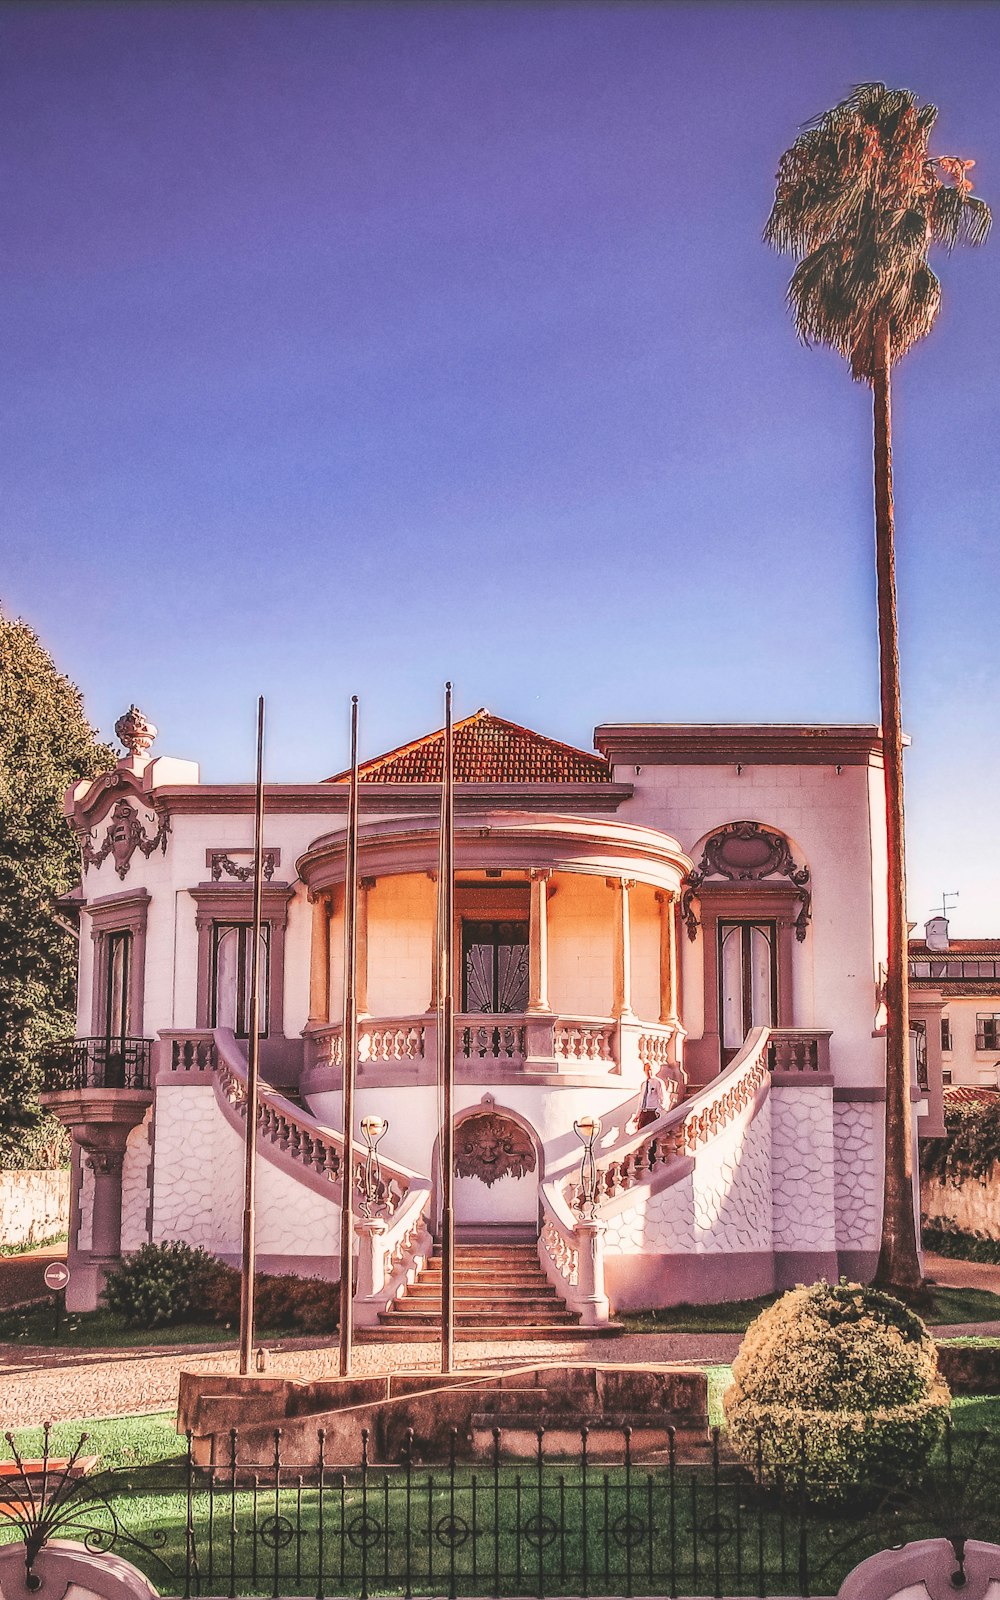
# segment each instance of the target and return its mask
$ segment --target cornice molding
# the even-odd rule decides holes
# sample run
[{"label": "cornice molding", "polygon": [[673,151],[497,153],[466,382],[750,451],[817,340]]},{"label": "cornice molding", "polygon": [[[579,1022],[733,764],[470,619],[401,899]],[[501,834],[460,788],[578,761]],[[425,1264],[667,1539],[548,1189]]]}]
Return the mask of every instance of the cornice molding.
[{"label": "cornice molding", "polygon": [[881,731],[877,725],[744,724],[638,724],[605,724],[595,728],[594,745],[616,765],[822,765],[881,766],[882,757]]},{"label": "cornice molding", "polygon": [[[634,794],[634,786],[628,783],[587,784],[532,784],[456,785],[456,816],[506,810],[550,813],[557,811],[583,815],[613,813]],[[171,816],[253,814],[255,797],[253,785],[163,785],[155,790],[156,799],[168,804]],[[265,786],[265,811],[268,816],[287,814],[311,814],[347,817],[348,786],[324,783]],[[440,786],[436,784],[359,785],[359,810],[363,816],[407,813],[437,815],[440,808]]]}]

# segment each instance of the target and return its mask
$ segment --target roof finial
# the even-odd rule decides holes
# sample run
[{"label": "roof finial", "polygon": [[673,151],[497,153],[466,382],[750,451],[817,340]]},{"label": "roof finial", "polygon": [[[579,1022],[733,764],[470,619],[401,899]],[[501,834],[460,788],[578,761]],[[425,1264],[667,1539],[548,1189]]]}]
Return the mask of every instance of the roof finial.
[{"label": "roof finial", "polygon": [[157,735],[158,730],[133,703],[125,714],[115,722],[115,732],[128,754],[120,760],[119,764],[128,766],[134,769],[145,767],[149,760],[148,752]]}]

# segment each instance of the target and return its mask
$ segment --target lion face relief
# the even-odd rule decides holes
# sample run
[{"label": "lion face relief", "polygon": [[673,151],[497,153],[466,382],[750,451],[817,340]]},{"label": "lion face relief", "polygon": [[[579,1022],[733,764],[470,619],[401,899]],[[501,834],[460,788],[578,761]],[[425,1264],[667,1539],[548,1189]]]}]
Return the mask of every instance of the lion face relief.
[{"label": "lion face relief", "polygon": [[489,1187],[505,1176],[520,1178],[535,1168],[535,1152],[529,1136],[517,1123],[496,1113],[481,1113],[467,1118],[457,1130],[456,1147],[456,1170],[459,1176],[477,1178]]}]

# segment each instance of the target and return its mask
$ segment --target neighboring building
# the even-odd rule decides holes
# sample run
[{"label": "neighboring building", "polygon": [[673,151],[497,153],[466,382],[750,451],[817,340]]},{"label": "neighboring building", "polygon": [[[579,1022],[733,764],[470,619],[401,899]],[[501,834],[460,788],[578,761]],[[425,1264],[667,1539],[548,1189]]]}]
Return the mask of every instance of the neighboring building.
[{"label": "neighboring building", "polygon": [[[596,753],[576,750],[482,711],[456,725],[456,1213],[461,1237],[531,1245],[560,1299],[587,1322],[601,1323],[613,1309],[749,1296],[804,1280],[871,1274],[879,1246],[885,1063],[879,985],[886,938],[884,801],[879,730],[869,726],[604,725],[595,731]],[[70,1304],[93,1305],[109,1265],[147,1240],[185,1239],[231,1261],[239,1259],[252,890],[253,788],[200,784],[196,765],[148,755],[154,732],[134,708],[117,726],[128,752],[114,772],[70,791],[66,811],[82,842],[83,885],[65,901],[81,915],[78,1037],[52,1053],[46,1099],[74,1132]],[[361,767],[358,1116],[387,1117],[377,1215],[359,1219],[357,1320],[391,1322],[432,1248],[439,1211],[435,932],[442,735],[436,732]],[[342,775],[319,783],[268,786],[264,846],[264,995],[257,1238],[262,1266],[336,1275],[340,1207],[344,847],[347,790]],[[579,1120],[600,1117],[594,1202],[581,1204]],[[647,1072],[657,1119],[637,1126]]]},{"label": "neighboring building", "polygon": [[[911,1021],[925,1031],[930,1103],[932,1113],[943,1087],[948,1102],[948,1088],[997,1089],[1000,1085],[1000,939],[951,939],[946,917],[938,916],[925,923],[925,938],[910,940],[909,955]],[[936,1125],[921,1126],[921,1133],[936,1133],[942,1130]]]}]

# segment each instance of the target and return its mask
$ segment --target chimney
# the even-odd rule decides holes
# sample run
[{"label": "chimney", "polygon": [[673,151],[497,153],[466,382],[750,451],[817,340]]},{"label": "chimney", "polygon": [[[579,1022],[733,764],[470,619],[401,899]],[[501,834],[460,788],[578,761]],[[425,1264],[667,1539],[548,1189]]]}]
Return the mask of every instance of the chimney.
[{"label": "chimney", "polygon": [[948,917],[942,916],[936,916],[929,919],[925,924],[925,940],[929,951],[939,952],[948,950],[950,946]]}]

